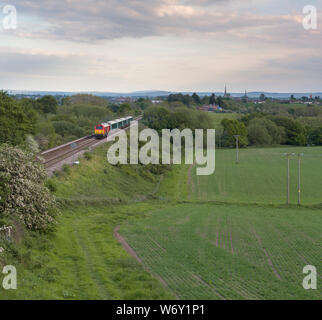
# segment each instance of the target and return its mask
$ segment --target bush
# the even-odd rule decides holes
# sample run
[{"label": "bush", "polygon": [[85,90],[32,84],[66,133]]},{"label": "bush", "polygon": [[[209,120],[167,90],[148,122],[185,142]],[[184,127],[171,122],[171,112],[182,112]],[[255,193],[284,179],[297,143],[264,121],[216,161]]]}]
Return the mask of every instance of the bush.
[{"label": "bush", "polygon": [[47,180],[45,184],[46,187],[53,193],[57,191],[57,187],[56,183],[52,180]]},{"label": "bush", "polygon": [[62,168],[63,172],[67,174],[69,174],[71,170],[69,165],[68,164],[64,164]]},{"label": "bush", "polygon": [[13,219],[19,219],[28,229],[45,231],[52,227],[54,222],[54,218],[57,213],[56,203],[54,198],[45,186],[45,182],[47,178],[47,174],[40,161],[37,161],[32,153],[27,153],[16,147],[12,147],[4,144],[0,148],[0,192],[1,196],[0,205],[0,209],[1,215]]},{"label": "bush", "polygon": [[34,134],[35,130],[36,119],[37,117],[35,111],[26,104],[20,103],[14,100],[5,93],[0,90],[0,143],[7,143],[13,145],[17,145],[21,144],[25,142],[25,138],[27,134]]},{"label": "bush", "polygon": [[89,152],[85,152],[84,154],[84,158],[87,160],[91,160],[92,158],[92,154]]},{"label": "bush", "polygon": [[247,138],[248,132],[247,128],[242,121],[225,119],[221,122],[224,128],[224,132],[222,136],[222,145],[225,147],[233,147],[237,144],[236,143],[235,135],[239,135],[239,146],[242,147],[246,147],[248,144],[248,136]]},{"label": "bush", "polygon": [[248,129],[248,135],[249,141],[251,145],[264,145],[279,144],[285,141],[285,131],[283,127],[280,127],[270,120],[265,118],[254,118],[249,122]]}]

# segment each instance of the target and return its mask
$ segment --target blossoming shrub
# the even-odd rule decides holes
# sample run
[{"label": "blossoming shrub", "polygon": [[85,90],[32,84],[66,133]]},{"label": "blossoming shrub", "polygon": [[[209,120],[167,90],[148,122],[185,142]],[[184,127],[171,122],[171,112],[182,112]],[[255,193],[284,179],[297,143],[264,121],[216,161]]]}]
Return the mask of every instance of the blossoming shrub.
[{"label": "blossoming shrub", "polygon": [[5,218],[19,219],[28,229],[35,230],[45,231],[51,228],[55,222],[54,218],[57,213],[55,198],[45,185],[47,177],[46,172],[39,160],[36,160],[34,154],[25,152],[18,148],[3,144],[0,148],[0,218],[7,217]]}]

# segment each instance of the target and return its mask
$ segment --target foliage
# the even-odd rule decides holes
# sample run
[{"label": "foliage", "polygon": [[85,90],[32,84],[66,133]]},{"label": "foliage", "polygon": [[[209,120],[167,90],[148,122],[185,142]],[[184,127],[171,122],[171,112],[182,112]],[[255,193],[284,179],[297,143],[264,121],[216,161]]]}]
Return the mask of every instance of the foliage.
[{"label": "foliage", "polygon": [[180,93],[176,94],[170,94],[167,99],[167,100],[169,103],[174,102],[181,102],[185,105],[189,107],[191,107],[194,105],[196,96],[194,98],[191,96],[187,94],[188,95],[184,95]]},{"label": "foliage", "polygon": [[85,152],[84,154],[84,158],[87,160],[91,160],[92,158],[92,154],[89,152]]},{"label": "foliage", "polygon": [[128,115],[126,114],[130,113],[131,109],[131,105],[128,103],[122,103],[119,108],[118,111],[118,115],[123,116]]},{"label": "foliage", "polygon": [[197,110],[184,107],[178,107],[172,110],[161,106],[148,108],[144,114],[143,119],[144,123],[149,127],[156,130],[160,133],[164,129],[169,129],[171,130],[177,128],[181,130],[188,128],[192,130],[199,129],[205,129],[212,128],[212,121],[210,117],[205,113]]},{"label": "foliage", "polygon": [[39,151],[39,146],[37,142],[32,135],[27,135],[26,137],[26,141],[25,145],[27,150],[34,154],[37,154]]},{"label": "foliage", "polygon": [[108,103],[106,99],[90,94],[76,94],[69,97],[64,98],[63,101],[63,105],[68,105],[66,106],[75,105],[85,105],[100,106],[107,107]]},{"label": "foliage", "polygon": [[310,138],[310,143],[312,143],[312,144],[321,146],[322,144],[322,127],[318,127],[320,128],[317,128],[311,131]]},{"label": "foliage", "polygon": [[297,121],[290,118],[284,117],[280,117],[276,116],[278,117],[269,117],[275,124],[279,126],[284,127],[286,136],[286,144],[293,145],[306,145],[307,140],[305,128],[301,125],[301,123]]},{"label": "foliage", "polygon": [[5,143],[13,145],[18,145],[24,143],[26,135],[35,133],[35,128],[37,117],[36,113],[32,108],[28,108],[27,104],[20,103],[9,97],[6,93],[1,91],[0,94],[0,143]]},{"label": "foliage", "polygon": [[2,182],[0,186],[2,196],[0,206],[0,210],[1,214],[12,219],[17,219],[23,222],[28,229],[45,231],[49,229],[53,224],[56,212],[54,199],[44,184],[46,180],[47,174],[39,161],[35,160],[34,154],[24,152],[20,149],[3,144],[0,148],[0,173]]},{"label": "foliage", "polygon": [[279,127],[272,121],[268,119],[264,118],[253,118],[249,123],[247,128],[248,132],[249,143],[252,145],[265,145],[280,144],[285,141],[285,132],[283,127]]},{"label": "foliage", "polygon": [[149,99],[139,98],[135,103],[141,110],[145,110],[146,109],[150,106],[151,106],[151,101]]},{"label": "foliage", "polygon": [[48,95],[47,95],[40,98],[36,101],[37,108],[39,109],[46,114],[48,113],[55,114],[56,114],[57,110],[57,105],[58,105],[57,101],[54,96]]},{"label": "foliage", "polygon": [[240,147],[244,147],[248,145],[248,137],[247,139],[248,132],[246,126],[242,122],[238,120],[233,120],[225,119],[221,121],[224,128],[224,130],[222,138],[222,145],[226,147],[234,147],[236,144],[236,140],[235,135],[239,135],[239,145]]}]

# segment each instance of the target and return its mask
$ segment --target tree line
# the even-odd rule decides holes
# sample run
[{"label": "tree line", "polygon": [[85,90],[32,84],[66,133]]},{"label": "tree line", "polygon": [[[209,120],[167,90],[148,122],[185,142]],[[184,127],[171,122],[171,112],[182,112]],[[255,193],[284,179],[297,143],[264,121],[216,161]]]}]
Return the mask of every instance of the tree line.
[{"label": "tree line", "polygon": [[245,115],[239,120],[234,120],[224,119],[222,122],[223,128],[223,133],[221,139],[221,145],[224,147],[231,147],[235,146],[235,135],[239,135],[240,147],[253,146],[262,146],[285,145],[299,146],[312,145],[322,145],[322,126],[314,127],[304,125],[299,121],[289,117],[254,113]]}]

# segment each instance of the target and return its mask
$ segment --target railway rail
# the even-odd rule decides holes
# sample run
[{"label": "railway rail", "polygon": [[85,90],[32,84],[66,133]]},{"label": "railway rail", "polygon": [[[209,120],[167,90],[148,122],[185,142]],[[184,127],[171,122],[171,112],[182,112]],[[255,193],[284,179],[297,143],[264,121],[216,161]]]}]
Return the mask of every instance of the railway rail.
[{"label": "railway rail", "polygon": [[[65,144],[46,151],[42,152],[37,155],[37,158],[41,160],[47,170],[53,167],[58,164],[62,161],[79,153],[79,152],[95,146],[102,143],[102,140],[95,139],[95,135],[91,135],[89,136],[83,137],[77,140],[72,141]],[[142,119],[142,117],[138,117],[133,120],[138,121]],[[117,130],[113,135],[109,136],[110,137],[118,132]],[[129,128],[125,128],[125,130],[127,129]]]}]

